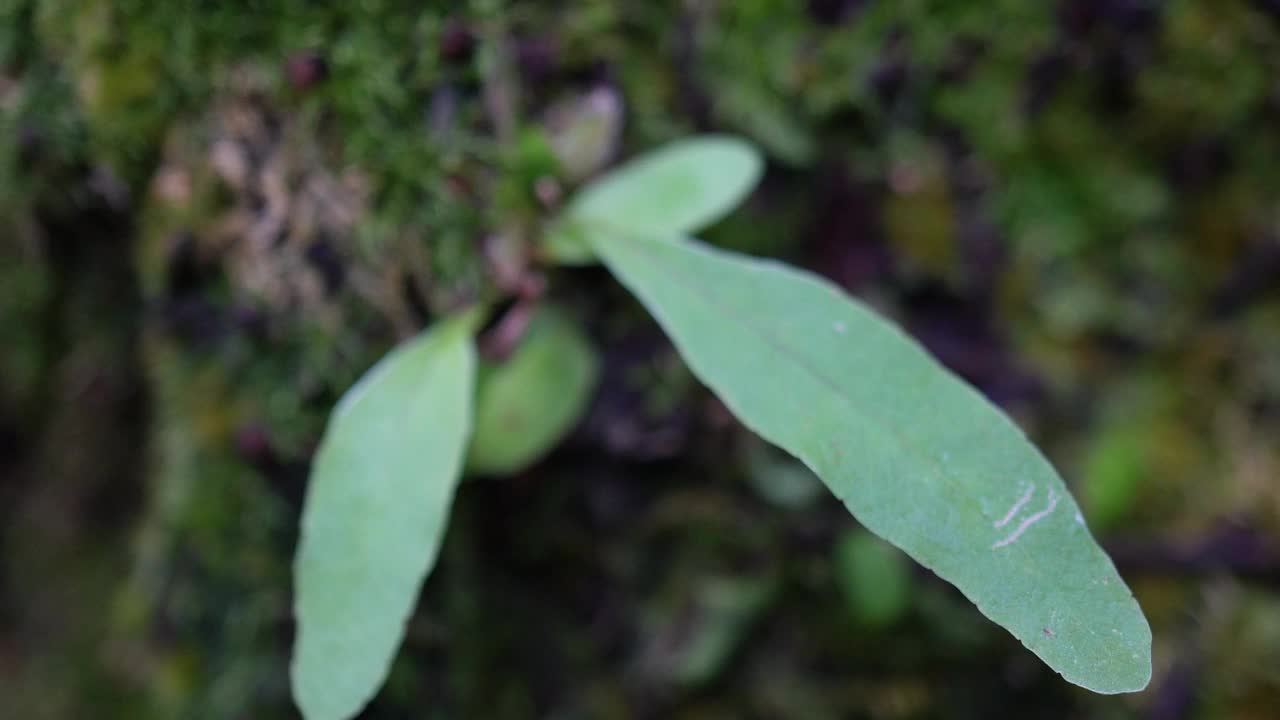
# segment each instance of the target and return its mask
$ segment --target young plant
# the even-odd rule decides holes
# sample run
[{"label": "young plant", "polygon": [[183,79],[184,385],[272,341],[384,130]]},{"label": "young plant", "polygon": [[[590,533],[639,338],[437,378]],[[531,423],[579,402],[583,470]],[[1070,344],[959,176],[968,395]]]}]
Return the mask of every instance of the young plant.
[{"label": "young plant", "polygon": [[[729,212],[757,182],[763,165],[755,149],[740,140],[713,136],[678,142],[627,164],[582,189],[552,226],[543,245],[545,258],[567,264],[603,263],[656,318],[690,368],[749,429],[803,461],[841,499],[859,522],[959,588],[987,617],[1001,625],[1067,680],[1099,693],[1133,692],[1146,687],[1151,673],[1149,625],[1129,590],[1088,530],[1076,503],[1051,465],[1006,416],[889,322],[823,279],[771,260],[756,259],[701,244],[689,236]],[[313,466],[296,565],[297,638],[292,665],[293,695],[308,720],[344,720],[358,713],[384,681],[423,581],[436,557],[454,490],[465,466],[509,473],[527,465],[560,440],[581,410],[595,378],[595,358],[571,325],[548,311],[544,340],[535,335],[506,367],[492,369],[479,395],[479,420],[472,434],[477,364],[473,344],[483,311],[472,309],[448,318],[386,357],[350,390],[334,412]],[[521,373],[564,373],[563,387],[548,395],[522,393]],[[503,423],[503,417],[527,418],[533,434]]]}]

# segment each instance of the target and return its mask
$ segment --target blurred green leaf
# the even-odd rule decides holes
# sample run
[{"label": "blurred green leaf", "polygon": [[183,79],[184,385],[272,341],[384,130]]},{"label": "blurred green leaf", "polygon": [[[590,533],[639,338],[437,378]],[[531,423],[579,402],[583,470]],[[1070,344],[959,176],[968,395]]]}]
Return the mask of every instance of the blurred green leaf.
[{"label": "blurred green leaf", "polygon": [[1140,436],[1127,429],[1113,429],[1102,433],[1087,452],[1081,490],[1083,504],[1091,523],[1097,528],[1112,528],[1127,515],[1136,502],[1146,466]]},{"label": "blurred green leaf", "polygon": [[674,242],[614,229],[602,226],[589,237],[603,261],[657,318],[692,369],[749,428],[800,458],[816,472],[867,528],[887,539],[964,592],[984,614],[1007,629],[1067,680],[1101,693],[1133,692],[1147,686],[1151,671],[1149,626],[1128,588],[1089,533],[1075,503],[1053,468],[1008,418],[896,328],[818,277],[772,261],[756,260],[688,241]]},{"label": "blurred green leaf", "polygon": [[399,646],[422,583],[436,560],[462,463],[469,430],[476,359],[472,340],[475,312],[447,320],[389,354],[346,393],[332,415],[314,462],[302,518],[301,538],[295,567],[297,636],[291,670],[294,698],[307,720],[343,720],[355,716],[382,685]]},{"label": "blurred green leaf", "polygon": [[594,263],[594,254],[580,231],[583,225],[598,221],[633,230],[673,236],[694,232],[715,222],[736,207],[758,182],[763,170],[763,159],[751,145],[737,138],[713,135],[678,141],[634,159],[585,187],[573,198],[562,217],[550,229],[542,249],[546,257],[562,264],[577,265]]},{"label": "blurred green leaf", "polygon": [[718,108],[737,125],[759,141],[773,157],[792,167],[803,167],[812,163],[817,151],[817,145],[811,130],[807,128],[795,108],[788,105],[786,99],[741,83],[733,83],[726,86],[718,99]]},{"label": "blurred green leaf", "polygon": [[503,364],[481,367],[476,404],[475,428],[468,457],[467,469],[480,474],[507,475],[521,471],[550,451],[578,421],[589,401],[598,376],[599,363],[595,351],[573,321],[557,308],[545,306],[536,312],[519,347]]},{"label": "blurred green leaf", "polygon": [[712,681],[723,671],[762,612],[767,608],[776,588],[772,579],[764,577],[729,577],[720,576],[710,578],[697,585],[692,597],[676,608],[652,630],[646,661],[653,666],[653,671],[686,686],[698,686]]},{"label": "blurred green leaf", "polygon": [[966,658],[979,654],[984,646],[990,644],[994,634],[993,626],[974,613],[964,600],[941,586],[922,583],[913,590],[914,611],[929,634],[931,642],[936,645],[936,650]]},{"label": "blurred green leaf", "polygon": [[757,439],[746,450],[744,459],[747,465],[746,476],[750,484],[763,499],[778,507],[795,510],[812,505],[823,493],[822,483],[804,464]]},{"label": "blurred green leaf", "polygon": [[859,530],[850,530],[841,537],[835,548],[834,566],[838,583],[854,615],[862,624],[874,628],[886,627],[897,621],[909,607],[911,590],[910,570],[900,552],[872,534]]}]

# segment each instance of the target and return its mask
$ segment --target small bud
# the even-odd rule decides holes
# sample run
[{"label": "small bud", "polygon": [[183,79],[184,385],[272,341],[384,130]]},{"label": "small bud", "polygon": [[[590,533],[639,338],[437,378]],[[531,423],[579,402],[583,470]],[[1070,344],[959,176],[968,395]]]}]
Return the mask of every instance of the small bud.
[{"label": "small bud", "polygon": [[328,74],[328,64],[318,51],[312,50],[306,50],[294,53],[285,62],[285,72],[291,86],[297,90],[306,90],[325,80]]}]

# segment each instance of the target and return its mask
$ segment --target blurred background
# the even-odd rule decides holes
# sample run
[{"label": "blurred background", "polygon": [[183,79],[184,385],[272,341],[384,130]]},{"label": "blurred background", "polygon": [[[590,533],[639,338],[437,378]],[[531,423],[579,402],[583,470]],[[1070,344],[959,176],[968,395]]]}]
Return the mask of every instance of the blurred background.
[{"label": "blurred background", "polygon": [[[363,718],[1280,718],[1280,4],[1274,0],[740,0],[422,1],[0,0],[0,715],[6,718],[289,719],[290,565],[309,460],[333,402],[389,346],[467,300],[538,289],[571,311],[603,361],[591,407],[569,439],[544,461],[510,479],[469,479],[460,490],[445,546],[388,683]],[[552,269],[536,260],[540,225],[573,189],[612,164],[669,140],[711,130],[739,134],[762,146],[770,167],[744,208],[705,234],[707,241],[815,269],[898,320],[944,362],[1017,418],[1061,470],[1154,625],[1155,677],[1147,692],[1103,698],[1069,686],[945,584],[865,533],[801,466],[748,434],[690,375],[652,320],[599,268]]]}]

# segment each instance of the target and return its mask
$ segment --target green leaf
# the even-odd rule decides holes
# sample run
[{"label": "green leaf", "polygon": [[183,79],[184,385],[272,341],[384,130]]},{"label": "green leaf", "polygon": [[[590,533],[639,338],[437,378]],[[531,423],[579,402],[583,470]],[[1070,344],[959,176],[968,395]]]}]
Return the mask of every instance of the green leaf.
[{"label": "green leaf", "polygon": [[472,339],[477,314],[470,313],[447,320],[387,355],[346,393],[333,413],[313,464],[301,525],[301,537],[295,565],[297,635],[291,669],[294,698],[307,720],[345,720],[357,714],[384,682],[422,584],[436,559],[461,467],[469,431],[476,360]]},{"label": "green leaf", "polygon": [[694,584],[688,598],[669,609],[668,613],[644,632],[648,640],[643,663],[653,667],[654,672],[682,685],[696,687],[712,682],[724,671],[775,594],[776,585],[772,578],[755,576],[749,577],[713,576]]},{"label": "green leaf", "polygon": [[837,580],[855,617],[863,624],[872,628],[883,628],[896,622],[908,608],[911,597],[911,577],[905,559],[900,552],[873,535],[859,529],[847,531],[836,545],[834,562]]},{"label": "green leaf", "polygon": [[598,360],[594,350],[573,321],[555,307],[546,306],[536,312],[519,346],[504,364],[482,367],[477,397],[475,429],[468,458],[468,469],[481,474],[508,475],[519,472],[538,460],[557,444],[576,423],[588,404],[598,376]]},{"label": "green leaf", "polygon": [[1151,671],[1149,625],[1110,560],[1091,537],[1075,502],[1052,467],[1014,424],[973,389],[946,370],[904,333],[820,278],[771,261],[756,260],[691,242],[673,242],[602,229],[590,237],[604,263],[653,313],[692,369],[747,427],[806,462],[864,525],[955,585],[988,617],[1001,625],[1069,681],[1101,693],[1137,691],[1148,685]]},{"label": "green leaf", "polygon": [[1080,491],[1089,518],[1094,527],[1105,530],[1116,526],[1137,504],[1146,469],[1146,462],[1140,429],[1148,426],[1125,426],[1115,428],[1105,427],[1086,452]]},{"label": "green leaf", "polygon": [[763,160],[751,144],[733,137],[710,135],[675,142],[634,159],[587,186],[575,196],[558,222],[553,225],[544,243],[543,254],[552,260],[568,266],[595,263],[594,253],[580,230],[598,220],[617,227],[664,236],[677,236],[695,232],[713,223],[734,209],[758,182],[763,170]]}]

